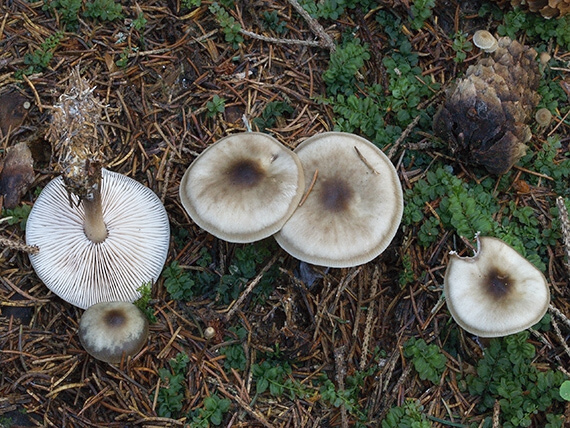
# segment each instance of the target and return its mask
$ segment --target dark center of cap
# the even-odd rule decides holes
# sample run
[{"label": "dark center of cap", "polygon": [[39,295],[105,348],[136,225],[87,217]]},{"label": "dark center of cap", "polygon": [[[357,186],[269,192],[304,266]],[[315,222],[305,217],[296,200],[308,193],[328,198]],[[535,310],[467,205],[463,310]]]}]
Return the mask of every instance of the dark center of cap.
[{"label": "dark center of cap", "polygon": [[246,159],[236,161],[233,165],[231,165],[227,172],[233,185],[243,187],[253,187],[261,181],[265,175],[264,171],[257,161]]},{"label": "dark center of cap", "polygon": [[486,279],[487,285],[487,289],[490,295],[496,299],[500,299],[505,297],[511,290],[512,286],[511,281],[508,274],[503,274],[497,269],[492,269],[489,273]]},{"label": "dark center of cap", "polygon": [[105,323],[108,327],[115,328],[122,326],[126,321],[124,312],[121,310],[115,309],[107,312],[105,316]]},{"label": "dark center of cap", "polygon": [[326,210],[334,212],[338,212],[347,210],[353,195],[352,189],[348,186],[346,182],[342,180],[334,178],[335,179],[328,179],[323,182],[320,194],[321,202]]}]

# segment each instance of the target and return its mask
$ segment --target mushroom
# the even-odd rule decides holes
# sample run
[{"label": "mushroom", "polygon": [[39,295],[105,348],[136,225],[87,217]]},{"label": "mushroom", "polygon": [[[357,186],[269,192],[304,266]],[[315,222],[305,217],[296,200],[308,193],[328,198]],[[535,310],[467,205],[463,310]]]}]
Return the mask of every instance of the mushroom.
[{"label": "mushroom", "polygon": [[327,132],[309,138],[297,147],[295,151],[301,160],[308,185],[306,198],[275,236],[280,246],[297,259],[313,264],[331,267],[347,267],[366,263],[382,253],[393,239],[399,226],[403,211],[403,194],[396,170],[386,155],[374,145],[362,137],[347,133]]},{"label": "mushroom", "polygon": [[552,114],[549,109],[545,108],[542,108],[537,111],[535,115],[535,119],[537,123],[540,127],[547,127],[550,123],[552,119]]},{"label": "mushroom", "polygon": [[88,82],[80,76],[79,68],[75,68],[70,75],[66,89],[52,109],[52,118],[46,137],[51,143],[56,167],[63,174],[47,184],[34,205],[27,221],[26,240],[30,245],[39,247],[39,253],[30,255],[31,262],[39,278],[56,294],[73,305],[84,309],[98,302],[119,300],[133,301],[141,296],[137,290],[143,284],[157,279],[165,261],[170,239],[168,218],[162,203],[151,190],[132,179],[102,168],[104,157],[98,129],[103,105]]},{"label": "mushroom", "polygon": [[102,302],[89,307],[84,313],[80,320],[78,333],[80,341],[84,348],[90,355],[99,360],[110,363],[120,363],[123,358],[134,355],[140,351],[146,342],[149,331],[148,319],[133,303],[118,301],[116,302]]},{"label": "mushroom", "polygon": [[296,154],[269,135],[255,132],[246,132],[222,138],[199,155],[189,167],[182,178],[179,191],[182,204],[194,222],[203,229],[219,238],[232,242],[243,243],[256,241],[270,236],[279,230],[295,209],[301,199],[304,186],[304,177],[301,164]]},{"label": "mushroom", "polygon": [[487,53],[491,53],[497,50],[498,46],[498,41],[489,31],[485,30],[479,30],[474,33],[473,39],[473,43],[478,47],[483,50]]},{"label": "mushroom", "polygon": [[539,55],[539,62],[540,62],[542,66],[546,66],[550,60],[551,59],[551,55],[546,52],[541,52]]},{"label": "mushroom", "polygon": [[465,330],[482,337],[498,337],[513,334],[529,328],[540,320],[546,312],[550,301],[550,296],[548,284],[543,274],[509,245],[497,238],[477,236],[477,251],[473,257],[460,257],[453,251],[444,278],[444,292],[448,308],[455,321]]},{"label": "mushroom", "polygon": [[68,193],[62,177],[57,177],[46,185],[34,205],[28,217],[26,231],[26,243],[40,247],[38,254],[30,254],[30,260],[38,276],[49,289],[66,301],[83,309],[103,301],[133,301],[141,297],[137,289],[145,283],[156,280],[159,276],[166,259],[170,238],[168,217],[162,203],[152,190],[124,175],[103,169],[99,191],[100,204],[80,203],[79,197]]}]

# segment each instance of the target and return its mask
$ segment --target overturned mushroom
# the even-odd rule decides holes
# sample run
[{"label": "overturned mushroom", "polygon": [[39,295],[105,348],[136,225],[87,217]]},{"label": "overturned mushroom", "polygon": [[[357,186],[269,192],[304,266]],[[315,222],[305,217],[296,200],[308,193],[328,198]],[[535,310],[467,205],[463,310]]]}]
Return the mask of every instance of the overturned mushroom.
[{"label": "overturned mushroom", "polygon": [[68,87],[54,107],[52,120],[48,134],[61,175],[47,184],[31,210],[26,226],[26,243],[39,248],[39,253],[30,255],[30,260],[38,276],[50,290],[71,304],[84,308],[100,302],[119,300],[133,301],[140,297],[137,289],[147,282],[156,280],[160,274],[168,251],[170,234],[168,218],[162,203],[150,189],[128,177],[102,168],[102,157],[97,126],[103,106],[76,68],[69,79]]},{"label": "overturned mushroom", "polygon": [[146,342],[149,331],[148,321],[146,317],[133,303],[120,302],[104,302],[93,305],[86,310],[80,320],[78,333],[80,341],[84,348],[90,355],[99,360],[110,363],[120,363],[122,359],[134,355],[140,351]]},{"label": "overturned mushroom", "polygon": [[326,132],[309,138],[297,147],[295,151],[301,160],[305,174],[305,181],[309,183],[306,197],[275,237],[280,246],[299,260],[318,265],[333,267],[347,267],[366,263],[382,253],[394,238],[401,220],[403,209],[403,194],[396,170],[387,156],[373,144],[361,137],[352,134],[336,132]]},{"label": "overturned mushroom", "polygon": [[482,337],[498,337],[516,333],[526,329],[537,323],[546,313],[550,300],[550,296],[548,284],[543,274],[509,245],[496,238],[477,236],[477,253],[472,257],[459,257],[455,252],[451,253],[450,260],[445,274],[444,289],[447,306],[454,320],[465,330]]},{"label": "overturned mushroom", "polygon": [[256,241],[270,236],[279,230],[295,209],[301,199],[304,186],[304,178],[301,164],[296,154],[291,151],[269,135],[253,132],[246,132],[223,138],[205,150],[188,168],[181,181],[179,193],[182,204],[194,222],[200,227],[219,238],[232,242],[246,243]]},{"label": "overturned mushroom", "polygon": [[[26,241],[28,245],[36,245],[41,250],[36,254],[30,254],[30,259],[37,275],[49,289],[66,301],[81,308],[87,308],[96,303],[108,301],[133,301],[141,296],[137,289],[144,283],[158,279],[166,258],[170,239],[168,216],[161,202],[151,189],[126,176],[103,169],[102,174],[99,208],[89,212],[90,206],[79,202],[78,196],[68,194],[61,176],[47,184],[35,203],[28,217],[26,231]],[[93,234],[102,239],[92,239]],[[105,235],[97,235],[103,231]]]}]

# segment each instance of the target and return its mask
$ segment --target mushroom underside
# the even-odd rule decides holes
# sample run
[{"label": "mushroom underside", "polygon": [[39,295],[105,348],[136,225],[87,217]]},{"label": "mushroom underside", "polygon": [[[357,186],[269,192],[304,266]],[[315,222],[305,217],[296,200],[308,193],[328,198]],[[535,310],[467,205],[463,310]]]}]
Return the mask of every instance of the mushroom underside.
[{"label": "mushroom underside", "polygon": [[104,169],[101,193],[104,221],[108,230],[108,236],[103,242],[95,243],[87,238],[84,231],[84,207],[74,195],[68,195],[61,177],[52,180],[44,189],[37,200],[29,216],[26,231],[26,241],[28,245],[37,245],[41,251],[29,257],[38,276],[50,290],[71,304],[85,309],[94,304],[106,301],[133,301],[140,297],[139,287],[158,278],[165,262],[169,246],[170,234],[168,216],[158,197],[148,188],[128,177]]}]

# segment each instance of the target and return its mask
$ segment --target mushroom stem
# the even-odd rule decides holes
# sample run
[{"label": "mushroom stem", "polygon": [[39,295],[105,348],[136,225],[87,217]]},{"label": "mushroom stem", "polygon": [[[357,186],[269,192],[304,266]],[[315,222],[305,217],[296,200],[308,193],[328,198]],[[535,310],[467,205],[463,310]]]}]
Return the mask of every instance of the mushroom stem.
[{"label": "mushroom stem", "polygon": [[82,199],[82,202],[85,215],[84,224],[84,232],[88,239],[95,243],[101,243],[107,238],[108,234],[107,228],[104,222],[103,217],[101,197],[100,186],[97,186],[88,196]]}]

